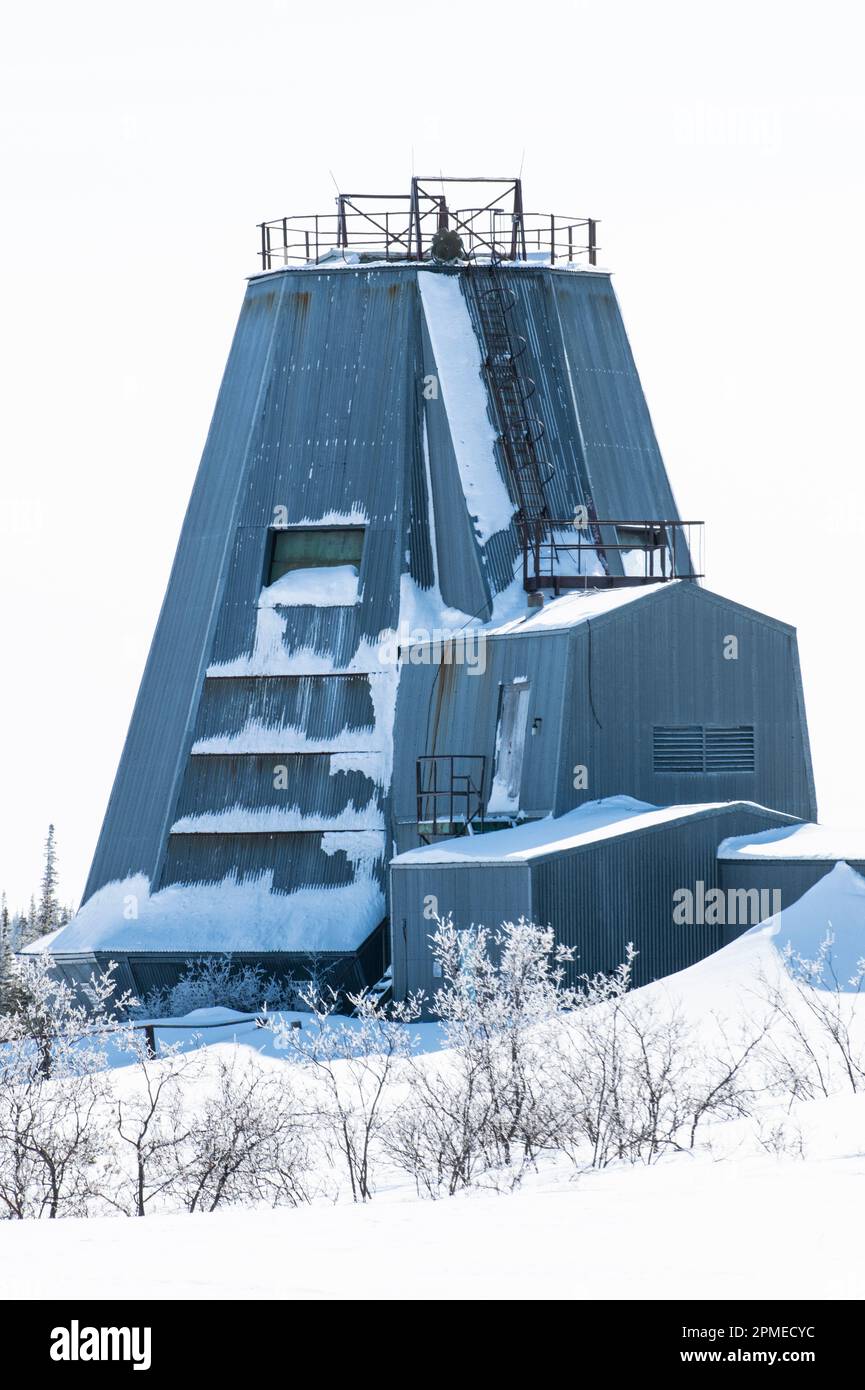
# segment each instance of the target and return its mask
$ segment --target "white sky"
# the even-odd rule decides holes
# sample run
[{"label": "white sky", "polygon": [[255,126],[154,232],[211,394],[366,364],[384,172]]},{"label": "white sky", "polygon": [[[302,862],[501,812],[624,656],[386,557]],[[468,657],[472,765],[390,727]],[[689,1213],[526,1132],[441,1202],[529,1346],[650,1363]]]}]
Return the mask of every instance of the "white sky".
[{"label": "white sky", "polygon": [[863,258],[863,20],[855,3],[612,1],[539,5],[325,4],[96,0],[35,5],[4,5],[0,22],[0,353],[0,653],[0,882],[16,906],[36,887],[47,821],[57,824],[64,897],[80,896],[109,792],[256,245],[255,222],[294,211],[331,210],[334,174],[344,188],[401,190],[416,171],[505,175],[522,170],[530,207],[601,218],[602,261],[611,267],[681,512],[706,519],[710,587],[798,625],[822,819],[861,823],[863,637],[860,616],[865,546],[862,416]]}]

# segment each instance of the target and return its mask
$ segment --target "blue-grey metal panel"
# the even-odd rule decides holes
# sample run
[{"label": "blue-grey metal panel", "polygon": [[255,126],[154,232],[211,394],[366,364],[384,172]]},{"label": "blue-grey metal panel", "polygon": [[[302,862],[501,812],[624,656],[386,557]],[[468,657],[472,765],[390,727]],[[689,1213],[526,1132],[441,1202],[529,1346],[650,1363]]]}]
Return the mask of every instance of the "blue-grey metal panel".
[{"label": "blue-grey metal panel", "polygon": [[[260,832],[241,834],[174,834],[170,835],[161,887],[172,884],[217,883],[233,875],[238,881],[257,878],[266,873],[273,873],[273,890],[286,894],[304,888],[345,886],[352,883],[355,878],[351,862],[345,853],[326,854],[322,848],[322,833],[302,832]],[[373,866],[374,877],[384,886],[385,835],[381,834],[382,859]]]},{"label": "blue-grey metal panel", "polygon": [[359,673],[345,676],[300,676],[209,678],[205,682],[195,730],[196,741],[238,735],[248,723],[261,725],[274,731],[274,747],[278,747],[281,731],[302,729],[309,740],[324,740],[345,733],[356,733],[359,737],[371,735],[374,727],[374,710],[368,675]]},{"label": "blue-grey metal panel", "polygon": [[[774,903],[777,892],[781,911],[791,906],[819,881],[835,868],[837,861],[829,860],[781,859],[758,859],[750,857],[732,860],[719,860],[720,886],[725,890],[756,890]],[[725,941],[734,939],[748,928],[732,925],[725,933]],[[865,875],[865,861],[847,860],[848,865],[861,875]],[[828,931],[832,929],[828,917],[825,923],[814,922],[814,926],[819,940],[821,925]],[[779,948],[785,944],[782,938],[778,940]]]},{"label": "blue-grey metal panel", "polygon": [[528,677],[529,691],[528,730],[523,765],[521,807],[528,817],[551,814],[555,801],[559,746],[569,642],[568,633],[549,633],[532,637],[489,639],[483,647],[485,669],[453,664],[407,666],[402,670],[398,695],[394,771],[395,814],[399,822],[416,819],[415,762],[417,757],[443,752],[486,756],[486,791],[488,797],[494,769],[500,686]]},{"label": "blue-grey metal panel", "polygon": [[612,970],[623,960],[629,941],[639,952],[634,971],[634,983],[639,985],[685,968],[724,945],[723,926],[707,924],[680,925],[673,921],[676,891],[684,888],[696,893],[698,881],[708,890],[720,885],[716,847],[723,838],[789,823],[790,818],[770,811],[733,804],[558,854],[532,861],[532,910],[537,922],[554,927],[558,939],[577,948],[579,973]]},{"label": "blue-grey metal panel", "polygon": [[284,285],[266,280],[250,285],[246,294],[155,633],[85,891],[85,899],[105,883],[140,871],[154,878],[175,799],[211,643],[214,621],[225,581],[232,533],[249,461],[249,448],[276,332]]},{"label": "blue-grey metal panel", "polygon": [[329,513],[366,515],[367,527],[360,579],[363,601],[352,609],[286,609],[289,626],[285,644],[341,657],[352,655],[362,637],[374,639],[382,628],[394,625],[410,524],[410,462],[417,446],[417,402],[421,373],[414,327],[414,282],[397,271],[379,270],[348,275],[310,272],[285,276],[285,307],[251,451],[252,462],[235,540],[230,579],[224,597],[213,658],[216,663],[252,652],[257,599],[261,588],[269,530],[277,506],[286,508],[288,524],[321,520]]},{"label": "blue-grey metal panel", "polygon": [[[796,687],[798,664],[795,631],[786,625],[716,596],[690,582],[659,587],[658,592],[572,630],[573,647],[556,802],[558,815],[583,801],[624,792],[657,805],[746,798],[808,820],[816,817],[807,729]],[[653,725],[754,725],[757,762],[753,773],[656,773],[653,764]],[[587,768],[588,786],[575,791],[572,773],[577,764]],[[737,659],[727,659],[730,636],[738,640]]]},{"label": "blue-grey metal panel", "polygon": [[177,818],[219,813],[234,808],[247,810],[295,808],[310,820],[309,828],[326,827],[337,817],[342,817],[347,825],[369,824],[369,811],[364,819],[360,812],[372,802],[373,813],[383,814],[381,789],[373,779],[354,769],[332,773],[330,754],[260,754],[256,755],[198,755],[189,759],[177,806]]},{"label": "blue-grey metal panel", "polygon": [[[590,500],[574,399],[570,387],[565,345],[550,273],[542,268],[500,266],[492,273],[485,267],[467,267],[463,284],[477,332],[481,333],[480,301],[495,283],[502,285],[506,298],[514,296],[507,318],[512,341],[520,351],[518,362],[520,379],[530,393],[525,400],[526,414],[540,425],[537,454],[553,472],[545,490],[550,515],[560,518],[572,517],[576,506]],[[503,457],[499,468],[506,477],[506,468]],[[512,569],[514,555],[509,556]],[[506,569],[501,578],[509,577]]]},{"label": "blue-grey metal panel", "polygon": [[[436,556],[440,590],[445,603],[463,612],[480,615],[485,621],[491,611],[491,594],[498,585],[492,587],[484,569],[484,557],[477,543],[462,486],[443,396],[439,393],[430,399],[424,399],[421,429],[425,426],[429,477],[435,524]],[[437,378],[438,369],[424,318],[420,326],[424,377]]]},{"label": "blue-grey metal panel", "polygon": [[434,977],[429,938],[437,926],[428,914],[437,912],[441,919],[451,915],[459,928],[482,924],[493,930],[503,922],[530,915],[530,887],[528,870],[524,864],[502,864],[494,867],[420,862],[394,865],[391,870],[391,925],[394,998],[403,998],[407,992],[422,989],[429,996],[441,982]]},{"label": "blue-grey metal panel", "polygon": [[[524,756],[520,808],[525,815],[560,814],[589,799],[625,793],[657,805],[747,799],[811,820],[815,815],[809,743],[797,686],[798,660],[793,629],[720,598],[693,584],[662,585],[631,602],[569,630],[495,636],[485,640],[483,674],[472,673],[467,665],[405,667],[398,696],[394,783],[395,813],[399,823],[415,820],[415,762],[418,756],[449,752],[487,756],[488,789],[494,765],[499,689],[503,683],[529,677],[529,729]],[[695,724],[755,727],[756,761],[754,773],[656,773],[653,764],[653,726]],[[737,659],[727,660],[729,636],[739,640]]]},{"label": "blue-grey metal panel", "polygon": [[610,278],[599,274],[551,273],[550,282],[558,311],[589,485],[598,515],[618,519],[677,519],[678,513]]}]

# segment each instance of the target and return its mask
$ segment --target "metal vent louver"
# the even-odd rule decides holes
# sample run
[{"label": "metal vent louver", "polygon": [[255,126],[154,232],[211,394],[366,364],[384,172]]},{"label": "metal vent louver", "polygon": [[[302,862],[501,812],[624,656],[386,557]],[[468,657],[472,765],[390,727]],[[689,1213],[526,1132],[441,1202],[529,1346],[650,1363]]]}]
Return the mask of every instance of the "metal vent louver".
[{"label": "metal vent louver", "polygon": [[658,773],[753,773],[755,769],[755,726],[709,727],[698,725],[682,726],[655,726],[653,730],[653,757],[654,771]]},{"label": "metal vent louver", "polygon": [[675,727],[671,726],[655,726],[653,734],[654,771],[659,772],[702,772],[704,768],[704,731],[701,725]]},{"label": "metal vent louver", "polygon": [[755,742],[753,726],[736,726],[723,728],[705,728],[705,767],[707,772],[755,772]]}]

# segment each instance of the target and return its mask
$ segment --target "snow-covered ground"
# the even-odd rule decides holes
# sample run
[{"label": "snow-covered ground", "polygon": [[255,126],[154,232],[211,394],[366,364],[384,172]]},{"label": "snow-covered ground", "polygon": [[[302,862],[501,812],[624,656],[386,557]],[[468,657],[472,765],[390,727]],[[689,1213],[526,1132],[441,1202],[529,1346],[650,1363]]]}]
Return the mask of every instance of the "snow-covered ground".
[{"label": "snow-covered ground", "polygon": [[865,1157],[851,1150],[852,1134],[863,1135],[865,1097],[859,1097],[837,1129],[838,1155],[801,1162],[763,1157],[723,1163],[682,1158],[654,1166],[593,1173],[573,1182],[550,1182],[510,1196],[476,1195],[433,1202],[378,1197],[368,1206],[344,1205],[285,1210],[49,1222],[11,1222],[3,1224],[0,1296],[19,1298],[141,1298],[454,1299],[861,1298],[865,1293],[861,1188]]},{"label": "snow-covered ground", "polygon": [[[839,1083],[830,1096],[800,1100],[768,1093],[749,1116],[712,1122],[695,1150],[672,1154],[649,1166],[620,1164],[580,1173],[560,1156],[543,1160],[516,1194],[482,1189],[435,1201],[420,1199],[407,1177],[383,1169],[371,1204],[321,1199],[297,1208],[220,1210],[212,1213],[0,1223],[0,1295],[19,1298],[369,1298],[857,1299],[865,1296],[863,1181],[865,1177],[865,1093]],[[842,863],[793,907],[692,968],[635,993],[664,1009],[676,1004],[705,1040],[765,1016],[766,990],[777,989],[793,1009],[798,996],[781,957],[786,944],[813,960],[828,929],[833,932],[844,972],[865,953],[865,882]],[[204,1033],[205,1082],[221,1060],[242,1056],[267,1073],[287,1065],[271,1034],[228,1012],[206,1011],[182,1022],[223,1024]],[[448,1065],[438,1024],[414,1025],[423,1066]],[[856,1033],[865,1041],[865,1010],[855,992],[844,995]],[[201,1040],[166,1022],[159,1036],[195,1049]],[[134,1068],[118,1066],[112,1075],[120,1093],[137,1083]],[[802,1026],[814,1030],[814,1020],[805,1009]]]}]

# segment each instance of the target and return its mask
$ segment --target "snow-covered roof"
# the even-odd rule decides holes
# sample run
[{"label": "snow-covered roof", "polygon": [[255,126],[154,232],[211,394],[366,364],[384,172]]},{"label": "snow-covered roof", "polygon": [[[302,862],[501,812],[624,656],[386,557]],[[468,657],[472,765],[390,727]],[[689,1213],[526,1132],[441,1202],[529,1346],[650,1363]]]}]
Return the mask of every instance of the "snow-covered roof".
[{"label": "snow-covered roof", "polygon": [[62,926],[50,932],[40,936],[20,948],[18,954],[40,954],[50,949],[52,944],[66,927]]},{"label": "snow-covered roof", "polygon": [[[173,884],[151,894],[148,878],[141,874],[103,886],[83,906],[75,917],[55,936],[50,947],[53,954],[119,950],[184,952],[211,951],[341,951],[357,949],[385,915],[385,899],[377,880],[368,874],[344,885],[305,887],[286,894],[273,889],[272,874],[239,880],[233,877],[211,884]],[[336,852],[353,833],[324,835],[331,845],[324,852]],[[382,846],[366,844],[367,837],[361,832],[361,848],[373,854]]]},{"label": "snow-covered roof", "polygon": [[658,807],[623,794],[589,802],[557,818],[550,816],[507,829],[478,835],[462,836],[403,852],[390,862],[397,866],[419,862],[522,863],[543,855],[575,849],[592,843],[736,805],[765,809],[747,801],[686,804]]},{"label": "snow-covered roof", "polygon": [[541,630],[565,630],[637,602],[648,600],[682,581],[675,580],[620,588],[575,590],[563,596],[546,602],[542,608],[487,631],[487,636],[510,635],[530,635]]},{"label": "snow-covered roof", "polygon": [[865,828],[838,828],[811,823],[779,827],[752,834],[730,837],[722,841],[718,849],[718,858],[725,860],[776,860],[781,859],[824,860],[865,862]]}]

